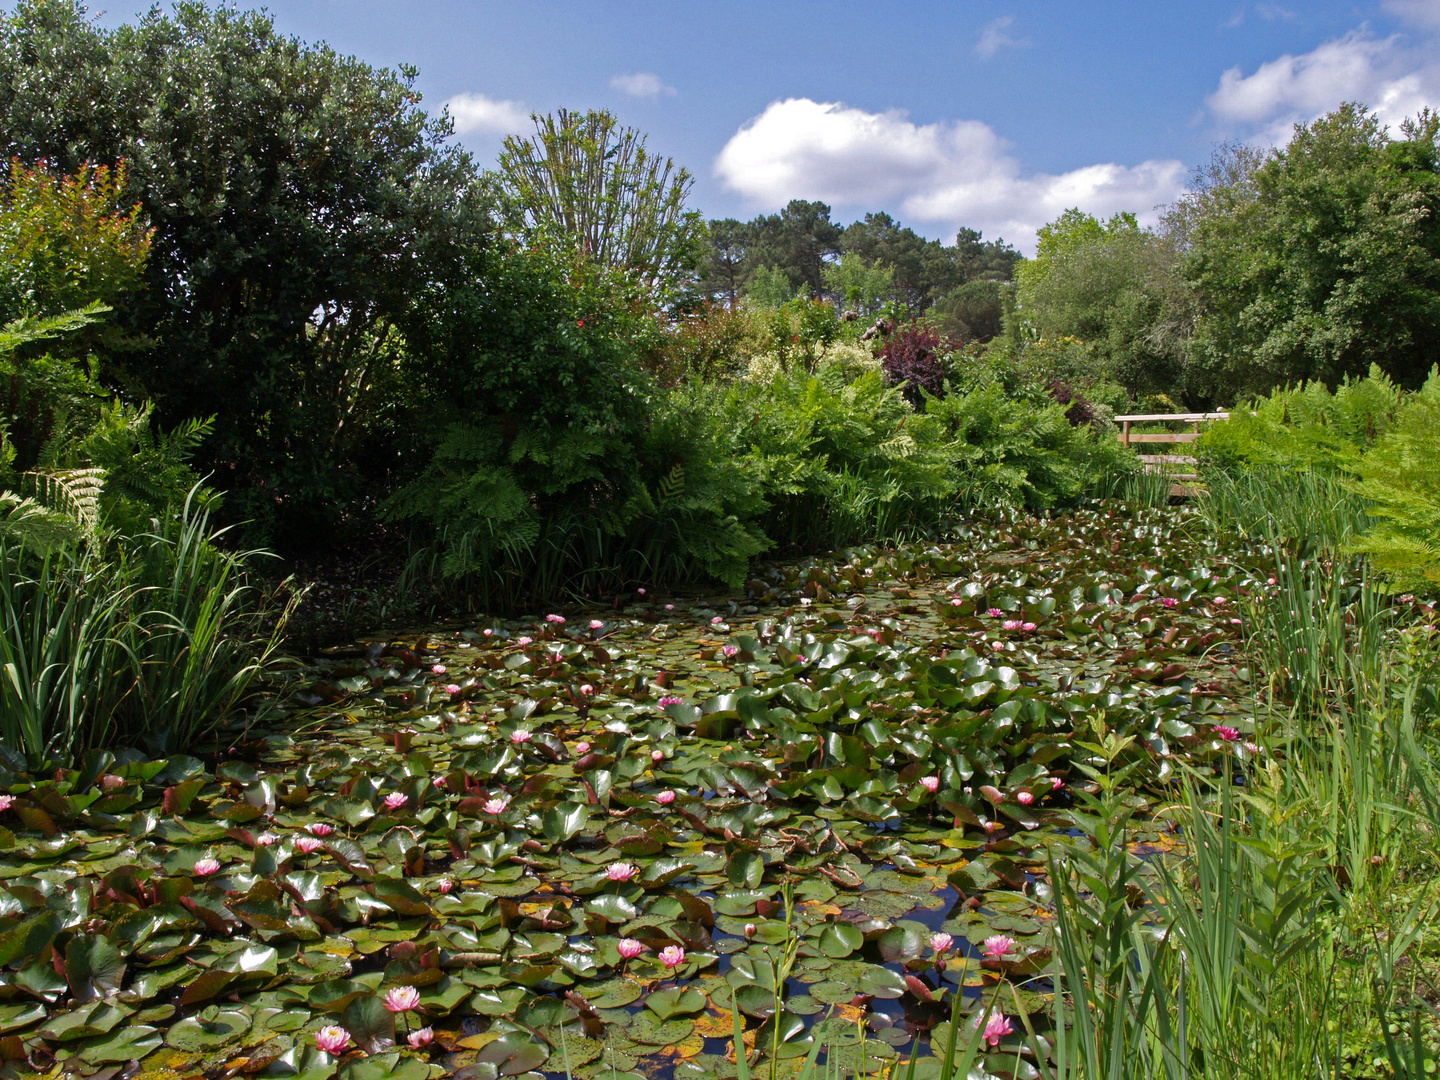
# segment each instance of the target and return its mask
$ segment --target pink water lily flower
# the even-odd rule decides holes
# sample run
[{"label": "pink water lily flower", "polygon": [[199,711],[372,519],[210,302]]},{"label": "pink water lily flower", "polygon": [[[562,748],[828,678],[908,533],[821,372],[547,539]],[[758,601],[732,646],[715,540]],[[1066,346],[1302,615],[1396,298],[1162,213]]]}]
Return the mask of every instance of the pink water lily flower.
[{"label": "pink water lily flower", "polygon": [[221,865],[218,860],[211,858],[204,858],[197,861],[194,865],[193,869],[196,874],[202,876],[209,876],[215,874],[219,870]]},{"label": "pink water lily flower", "polygon": [[669,805],[675,801],[676,793],[672,790],[666,790],[659,791],[655,796],[656,801],[661,805]]},{"label": "pink water lily flower", "polygon": [[622,862],[613,864],[607,867],[606,876],[610,881],[619,882],[627,882],[634,878],[638,872],[637,866]]},{"label": "pink water lily flower", "polygon": [[510,733],[510,741],[515,744],[520,745],[529,742],[533,737],[530,731],[523,729],[516,729]]},{"label": "pink water lily flower", "polygon": [[533,643],[533,639],[528,636],[522,636],[517,639],[517,645],[522,646],[527,646]]},{"label": "pink water lily flower", "polygon": [[665,756],[663,750],[656,749],[651,752],[651,759],[653,763],[659,763],[663,761]]},{"label": "pink water lily flower", "polygon": [[1033,632],[1038,628],[1036,623],[1032,622],[1023,622],[1020,628],[1022,632],[1029,633]]},{"label": "pink water lily flower", "polygon": [[333,827],[325,823],[313,823],[306,828],[315,836],[320,837],[325,837],[334,832]]},{"label": "pink water lily flower", "polygon": [[1003,959],[1010,953],[1016,951],[1018,945],[1009,936],[1003,935],[993,935],[985,939],[981,949],[982,955],[997,960]]},{"label": "pink water lily flower", "polygon": [[1052,790],[1059,790],[1065,786],[1064,780],[1060,776],[1051,777]]},{"label": "pink water lily flower", "polygon": [[563,616],[556,614],[547,614],[545,618],[548,623],[555,624],[562,624],[566,621]]},{"label": "pink water lily flower", "polygon": [[587,741],[581,741],[575,745],[574,750],[575,753],[582,756],[589,753],[591,749],[591,744]]},{"label": "pink water lily flower", "polygon": [[10,809],[14,802],[13,796],[6,794],[0,795],[0,812]]},{"label": "pink water lily flower", "polygon": [[336,1054],[344,1052],[350,1041],[350,1034],[345,1028],[333,1025],[322,1027],[315,1037],[316,1045],[321,1050],[327,1053]]},{"label": "pink water lily flower", "polygon": [[431,670],[434,675],[442,675],[446,673],[447,669],[446,665],[437,663],[437,664],[432,665]]},{"label": "pink water lily flower", "polygon": [[445,878],[439,880],[437,884],[438,891],[443,895],[447,895],[454,890],[454,883],[451,879]]},{"label": "pink water lily flower", "polygon": [[954,941],[953,936],[947,933],[940,932],[933,935],[930,939],[930,944],[932,948],[937,955],[942,955],[947,952],[953,947]]},{"label": "pink water lily flower", "polygon": [[1005,647],[1004,642],[996,641],[991,644],[992,651],[1003,651]]},{"label": "pink water lily flower", "polygon": [[678,946],[667,946],[659,952],[659,959],[668,968],[673,969],[684,964],[686,955],[684,949]]},{"label": "pink water lily flower", "polygon": [[409,797],[402,793],[397,792],[386,796],[384,800],[384,805],[388,808],[392,810],[398,809],[406,805],[409,801]]},{"label": "pink water lily flower", "polygon": [[991,1013],[988,1018],[984,1028],[982,1037],[992,1049],[996,1048],[1004,1037],[1013,1033],[1014,1029],[1007,1018],[1001,1013]]},{"label": "pink water lily flower", "polygon": [[484,812],[491,815],[498,815],[505,811],[508,805],[508,800],[501,798],[491,798],[484,803],[483,808]]},{"label": "pink water lily flower", "polygon": [[1223,725],[1218,725],[1213,729],[1216,736],[1222,740],[1229,742],[1238,741],[1240,738],[1240,732],[1234,727]]},{"label": "pink water lily flower", "polygon": [[958,598],[952,598],[949,602],[951,606],[963,606],[963,600],[957,597]]},{"label": "pink water lily flower", "polygon": [[919,779],[919,783],[931,793],[937,792],[941,782],[937,776],[926,776]]},{"label": "pink water lily flower", "polygon": [[484,637],[491,637],[494,633],[493,629],[489,628],[484,628],[481,632]]},{"label": "pink water lily flower", "polygon": [[260,835],[255,838],[255,842],[256,846],[265,847],[271,846],[276,843],[278,838],[275,834],[266,832]]},{"label": "pink water lily flower", "polygon": [[675,604],[667,604],[663,606],[665,611],[675,611]]},{"label": "pink water lily flower", "polygon": [[605,625],[603,621],[596,619],[589,622],[590,629],[595,630],[602,629]]},{"label": "pink water lily flower", "polygon": [[1023,621],[1016,619],[1003,621],[1002,627],[1004,630],[1011,631],[1022,629]]},{"label": "pink water lily flower", "polygon": [[727,658],[732,658],[738,654],[739,650],[738,646],[730,645],[726,645],[722,647],[722,654]]},{"label": "pink water lily flower", "polygon": [[755,923],[746,923],[743,929],[743,933],[747,940],[753,940],[759,930]]},{"label": "pink water lily flower", "polygon": [[621,957],[628,960],[647,950],[647,946],[635,939],[629,938],[621,938],[617,944],[617,950]]},{"label": "pink water lily flower", "polygon": [[595,692],[595,687],[591,684],[586,683],[581,685],[579,689],[582,696],[592,696]]},{"label": "pink water lily flower", "polygon": [[1163,606],[1166,608],[1173,608],[1177,606],[1179,601],[1173,597],[1164,597],[1161,601]]},{"label": "pink water lily flower", "polygon": [[637,594],[642,596],[647,594],[647,590],[643,587],[638,587],[636,590]]},{"label": "pink water lily flower", "polygon": [[683,703],[683,699],[677,696],[667,695],[660,698],[658,703],[662,708],[670,705]]},{"label": "pink water lily flower", "polygon": [[1001,618],[1004,614],[1003,610],[996,608],[991,608],[987,610],[987,616],[994,618]]},{"label": "pink water lily flower", "polygon": [[462,688],[457,684],[447,684],[442,690],[449,695],[456,695],[460,693]]},{"label": "pink water lily flower", "polygon": [[322,841],[316,838],[308,836],[303,836],[298,838],[295,842],[296,847],[301,851],[308,854],[320,849],[323,845]]},{"label": "pink water lily flower", "polygon": [[434,788],[441,789],[445,787],[447,783],[446,777],[442,775],[437,775],[432,778],[432,785]]},{"label": "pink water lily flower", "polygon": [[718,625],[723,624],[724,620],[722,616],[716,616],[711,619],[712,625]]},{"label": "pink water lily flower", "polygon": [[419,991],[413,986],[401,986],[390,990],[386,995],[383,1002],[384,1008],[393,1013],[397,1013],[415,1010],[419,1006],[420,996]]},{"label": "pink water lily flower", "polygon": [[411,1048],[418,1049],[429,1044],[433,1041],[434,1035],[433,1029],[429,1027],[425,1027],[417,1030],[407,1036],[407,1042]]},{"label": "pink water lily flower", "polygon": [[1034,796],[1031,792],[1022,790],[1016,794],[1017,802],[1025,806],[1031,805],[1034,800]]}]

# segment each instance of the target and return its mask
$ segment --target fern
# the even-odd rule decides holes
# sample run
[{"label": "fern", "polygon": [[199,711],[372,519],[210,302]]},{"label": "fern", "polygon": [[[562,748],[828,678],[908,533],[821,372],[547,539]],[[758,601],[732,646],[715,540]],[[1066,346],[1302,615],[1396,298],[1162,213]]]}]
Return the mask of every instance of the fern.
[{"label": "fern", "polygon": [[1393,427],[1353,467],[1359,479],[1351,489],[1372,502],[1370,513],[1378,521],[1352,548],[1368,555],[1377,567],[1388,574],[1397,588],[1436,590],[1440,585],[1440,367],[1433,370],[1423,389],[1403,402]]},{"label": "fern", "polygon": [[16,541],[20,546],[46,554],[78,542],[87,534],[82,525],[74,516],[46,507],[34,499],[24,497],[12,491],[0,491],[0,541]]}]

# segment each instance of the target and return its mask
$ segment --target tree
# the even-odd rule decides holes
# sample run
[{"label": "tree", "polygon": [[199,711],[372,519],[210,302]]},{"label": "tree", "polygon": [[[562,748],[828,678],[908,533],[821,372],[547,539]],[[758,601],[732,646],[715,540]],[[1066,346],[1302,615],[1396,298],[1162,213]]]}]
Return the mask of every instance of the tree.
[{"label": "tree", "polygon": [[683,273],[694,268],[704,225],[698,213],[685,210],[685,200],[694,182],[687,171],[648,152],[645,136],[634,128],[622,128],[613,114],[604,110],[581,114],[562,109],[557,114],[531,116],[537,130],[529,139],[507,136],[499,160],[500,190],[518,212],[524,233],[531,242],[559,239],[602,265],[635,272],[650,287],[673,286]]},{"label": "tree", "polygon": [[706,243],[702,257],[700,276],[713,292],[723,296],[728,307],[733,309],[745,280],[745,267],[749,246],[749,229],[747,225],[733,218],[709,221],[706,230]]},{"label": "tree", "polygon": [[1182,396],[1187,387],[1187,343],[1194,316],[1193,294],[1179,274],[1179,251],[1171,238],[1140,227],[1133,214],[1121,213],[1104,222],[1073,208],[1039,230],[1036,257],[1020,265],[1016,273],[1019,313],[1043,340],[1074,338],[1090,344],[1098,360],[1092,379],[1118,381],[1133,397],[1147,392]]},{"label": "tree", "polygon": [[962,282],[960,269],[955,259],[938,241],[926,240],[907,227],[903,227],[886,213],[870,213],[844,230],[843,250],[858,257],[867,265],[884,264],[892,269],[897,299],[916,313],[928,308],[938,297]]},{"label": "tree", "polygon": [[827,288],[843,306],[867,316],[876,313],[891,298],[894,291],[895,269],[885,264],[867,264],[861,256],[848,252],[836,263],[828,264],[823,268]]},{"label": "tree", "polygon": [[1171,218],[1186,247],[1185,274],[1199,292],[1203,306],[1192,351],[1209,393],[1218,399],[1311,378],[1334,384],[1347,375],[1363,375],[1373,362],[1403,386],[1420,387],[1440,347],[1440,117],[1428,110],[1403,125],[1395,140],[1363,105],[1348,104],[1309,125],[1297,125],[1289,144],[1262,157],[1228,155],[1211,169],[1211,181],[1183,201]]},{"label": "tree", "polygon": [[830,219],[830,206],[818,201],[792,200],[779,214],[759,216],[749,224],[750,245],[747,257],[749,273],[762,266],[774,267],[785,273],[793,290],[803,289],[809,296],[820,296],[824,290],[824,265],[840,255],[841,230]]},{"label": "tree", "polygon": [[128,191],[154,232],[144,285],[115,316],[145,347],[109,357],[118,378],[156,400],[163,423],[218,414],[200,461],[231,491],[232,513],[295,536],[332,537],[338,511],[398,464],[393,446],[384,446],[386,417],[400,394],[393,375],[398,336],[418,292],[474,268],[456,253],[485,244],[493,229],[489,196],[466,154],[449,141],[452,126],[421,111],[412,68],[393,73],[277,33],[269,17],[189,0],[108,33],[95,26],[75,0],[23,0],[0,30],[0,128],[6,155],[74,173],[86,162],[128,163]]}]

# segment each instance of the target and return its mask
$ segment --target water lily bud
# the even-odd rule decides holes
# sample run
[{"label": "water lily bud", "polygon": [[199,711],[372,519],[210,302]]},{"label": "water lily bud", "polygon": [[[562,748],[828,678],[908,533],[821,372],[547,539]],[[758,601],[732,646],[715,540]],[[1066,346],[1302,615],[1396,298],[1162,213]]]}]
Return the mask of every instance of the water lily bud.
[{"label": "water lily bud", "polygon": [[424,1027],[408,1035],[407,1040],[408,1044],[414,1049],[418,1049],[429,1044],[433,1041],[434,1035],[433,1029],[429,1027]]},{"label": "water lily bud", "polygon": [[757,932],[757,926],[751,922],[744,925],[744,935],[747,940],[753,940]]}]

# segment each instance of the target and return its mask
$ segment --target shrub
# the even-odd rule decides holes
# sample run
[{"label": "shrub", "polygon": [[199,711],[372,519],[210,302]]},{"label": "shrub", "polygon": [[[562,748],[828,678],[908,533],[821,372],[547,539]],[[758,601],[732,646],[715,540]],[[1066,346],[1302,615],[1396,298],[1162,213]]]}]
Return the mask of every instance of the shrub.
[{"label": "shrub", "polygon": [[906,398],[918,407],[922,407],[925,396],[943,396],[950,369],[948,359],[960,347],[960,343],[946,337],[933,325],[916,323],[899,328],[890,335],[880,352],[881,367],[889,384],[903,387]]}]

